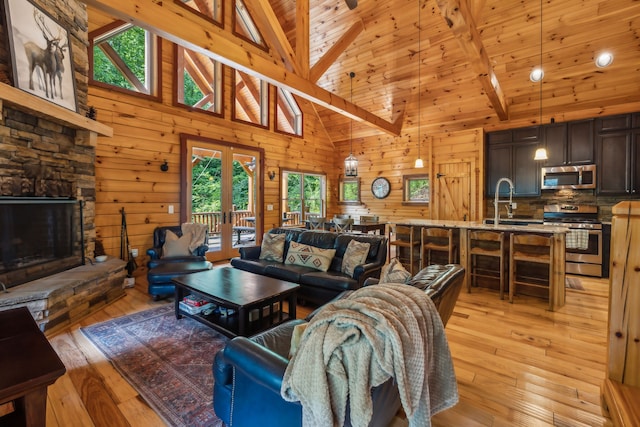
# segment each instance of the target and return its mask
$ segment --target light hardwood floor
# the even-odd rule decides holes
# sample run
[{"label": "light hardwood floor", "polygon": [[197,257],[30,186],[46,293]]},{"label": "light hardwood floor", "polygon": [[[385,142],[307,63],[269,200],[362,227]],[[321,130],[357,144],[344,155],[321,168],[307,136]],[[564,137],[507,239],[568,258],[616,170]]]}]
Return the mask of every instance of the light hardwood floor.
[{"label": "light hardwood floor", "polygon": [[[453,358],[459,387],[460,401],[455,407],[435,416],[432,424],[437,427],[469,426],[611,426],[610,421],[603,417],[600,402],[600,386],[605,376],[608,296],[608,280],[581,278],[585,290],[567,290],[567,304],[555,313],[547,311],[547,302],[534,298],[518,297],[513,304],[500,300],[496,291],[474,288],[470,295],[463,290],[446,330]],[[48,389],[47,427],[87,426],[165,426],[137,393],[79,331],[80,326],[96,323],[163,304],[151,300],[146,293],[144,279],[138,279],[135,288],[128,289],[126,296],[67,330],[49,338],[69,371]],[[303,318],[310,310],[303,306],[297,313]]]}]

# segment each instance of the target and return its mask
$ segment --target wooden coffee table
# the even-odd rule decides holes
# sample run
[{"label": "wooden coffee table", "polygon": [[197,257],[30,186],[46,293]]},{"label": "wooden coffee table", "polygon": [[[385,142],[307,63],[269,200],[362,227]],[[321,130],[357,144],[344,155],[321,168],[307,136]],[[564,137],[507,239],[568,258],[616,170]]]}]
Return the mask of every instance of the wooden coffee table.
[{"label": "wooden coffee table", "polygon": [[[225,266],[214,268],[210,270],[177,277],[172,280],[175,285],[175,312],[177,320],[186,315],[230,337],[239,336],[249,336],[268,329],[287,320],[296,318],[296,295],[299,285],[289,282]],[[217,310],[207,315],[202,313],[196,314],[191,314],[181,309],[179,304],[187,294],[194,294],[213,303],[224,311],[233,310],[233,314],[224,314]],[[284,300],[288,303],[288,311],[284,312]]]}]

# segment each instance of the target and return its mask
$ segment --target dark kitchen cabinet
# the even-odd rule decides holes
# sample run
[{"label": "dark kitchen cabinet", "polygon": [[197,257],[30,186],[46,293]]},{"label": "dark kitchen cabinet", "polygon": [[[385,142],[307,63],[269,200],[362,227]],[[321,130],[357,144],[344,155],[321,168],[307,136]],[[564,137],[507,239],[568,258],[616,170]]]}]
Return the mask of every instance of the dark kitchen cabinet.
[{"label": "dark kitchen cabinet", "polygon": [[542,127],[544,141],[547,151],[548,158],[545,162],[545,166],[557,166],[568,165],[589,164],[594,163],[595,159],[594,140],[594,120],[583,120],[571,122],[546,125]]},{"label": "dark kitchen cabinet", "polygon": [[640,194],[640,130],[630,130],[600,134],[597,138],[597,157],[599,168],[597,172],[597,189],[599,194],[624,194],[635,195]]},{"label": "dark kitchen cabinet", "polygon": [[[500,131],[487,134],[487,141],[486,196],[494,197],[496,184],[500,178],[505,177],[510,178],[514,183],[515,188],[514,197],[536,196],[540,195],[540,164],[534,160],[535,150],[540,147],[540,127],[531,127],[508,131]],[[503,184],[500,189],[501,196],[508,196],[508,185]]]}]

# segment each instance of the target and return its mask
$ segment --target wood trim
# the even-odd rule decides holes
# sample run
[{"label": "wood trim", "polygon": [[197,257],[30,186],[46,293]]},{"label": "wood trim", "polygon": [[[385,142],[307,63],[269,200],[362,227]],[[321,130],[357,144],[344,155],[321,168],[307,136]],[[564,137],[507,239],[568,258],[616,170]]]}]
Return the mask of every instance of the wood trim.
[{"label": "wood trim", "polygon": [[97,133],[102,136],[113,137],[113,129],[99,122],[90,119],[70,110],[52,103],[51,102],[4,83],[0,82],[0,117],[4,106],[7,106],[75,129],[84,130]]},{"label": "wood trim", "polygon": [[181,8],[171,2],[159,2],[152,0],[140,0],[133,2],[126,0],[85,0],[86,4],[99,10],[149,29],[164,38],[206,55],[224,64],[283,88],[292,93],[338,113],[367,124],[393,136],[400,136],[401,123],[392,123],[375,115],[297,75],[287,71],[283,66],[274,63],[274,59],[255,49],[247,49],[249,46],[218,27],[207,25],[207,21],[195,15],[186,17]]}]

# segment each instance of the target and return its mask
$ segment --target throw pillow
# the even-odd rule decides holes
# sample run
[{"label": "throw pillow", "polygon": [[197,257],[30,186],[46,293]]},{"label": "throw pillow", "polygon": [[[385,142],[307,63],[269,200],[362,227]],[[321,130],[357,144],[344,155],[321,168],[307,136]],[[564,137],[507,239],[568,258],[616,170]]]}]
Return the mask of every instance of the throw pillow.
[{"label": "throw pillow", "polygon": [[360,242],[356,240],[351,240],[348,245],[343,258],[341,271],[349,276],[353,277],[356,266],[363,264],[366,260],[370,247],[370,243]]},{"label": "throw pillow", "polygon": [[272,261],[283,262],[283,257],[285,242],[286,234],[278,234],[264,233],[260,251],[259,259]]},{"label": "throw pillow", "polygon": [[190,251],[189,252],[190,236],[184,236],[178,237],[176,234],[169,230],[167,230],[165,236],[165,242],[163,246],[163,257],[186,256],[192,255]]},{"label": "throw pillow", "polygon": [[411,276],[410,272],[406,270],[397,258],[393,258],[388,265],[383,266],[380,277],[380,283],[405,283],[409,280]]},{"label": "throw pillow", "polygon": [[335,249],[324,249],[296,242],[291,242],[289,248],[285,262],[285,264],[299,265],[308,267],[325,272],[329,269],[331,262],[335,255]]}]

